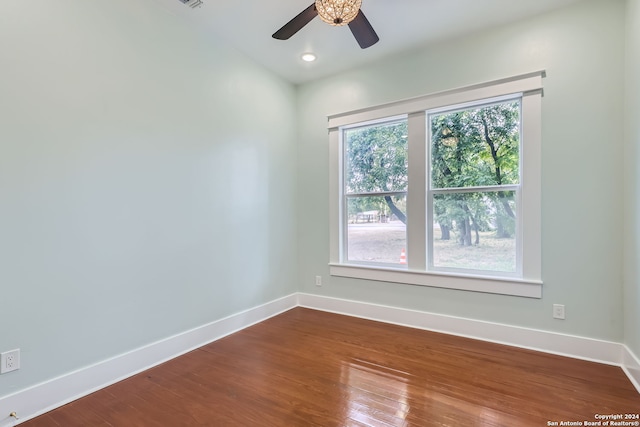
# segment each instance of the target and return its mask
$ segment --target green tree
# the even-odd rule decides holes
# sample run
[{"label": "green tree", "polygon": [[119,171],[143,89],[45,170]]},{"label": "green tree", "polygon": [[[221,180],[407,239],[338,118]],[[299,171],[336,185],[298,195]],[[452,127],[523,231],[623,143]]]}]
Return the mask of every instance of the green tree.
[{"label": "green tree", "polygon": [[[519,123],[520,111],[518,102],[510,102],[438,115],[431,119],[431,133],[432,187],[437,188],[461,188],[515,184],[519,181]],[[466,246],[479,243],[479,231],[495,229],[497,237],[505,238],[512,237],[515,231],[514,195],[512,191],[496,191],[494,192],[457,192],[438,194],[434,201],[434,208],[436,219],[442,231],[442,239],[450,239],[450,231],[456,228],[459,243]]]},{"label": "green tree", "polygon": [[[401,192],[407,190],[407,122],[404,120],[385,124],[369,126],[347,130],[345,134],[346,142],[345,147],[347,160],[345,166],[346,188],[348,193]],[[401,221],[406,224],[406,213],[402,210],[397,198],[386,194],[383,198],[390,211]],[[366,201],[354,202],[353,206],[359,206]]]},{"label": "green tree", "polygon": [[[519,183],[520,106],[518,101],[514,101],[431,116],[431,184],[435,189],[498,186]],[[350,129],[345,132],[346,163],[345,168],[345,185],[349,194],[407,192],[407,121],[403,120],[394,122]],[[435,220],[441,227],[442,239],[449,240],[453,231],[461,245],[479,244],[481,231],[495,231],[497,237],[504,238],[512,237],[515,232],[515,198],[514,191],[495,191],[473,192],[464,191],[437,194],[434,199]],[[379,197],[353,197],[349,204],[349,214],[370,210],[384,211]],[[398,196],[384,195],[382,199],[390,211],[406,224],[406,209]]]}]

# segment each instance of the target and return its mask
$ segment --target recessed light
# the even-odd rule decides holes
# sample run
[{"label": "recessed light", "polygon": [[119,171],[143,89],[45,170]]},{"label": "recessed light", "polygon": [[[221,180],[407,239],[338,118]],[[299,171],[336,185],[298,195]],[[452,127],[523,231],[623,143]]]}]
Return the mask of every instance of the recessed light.
[{"label": "recessed light", "polygon": [[311,53],[305,53],[301,55],[301,59],[306,62],[312,62],[316,60],[317,59],[315,54]]}]

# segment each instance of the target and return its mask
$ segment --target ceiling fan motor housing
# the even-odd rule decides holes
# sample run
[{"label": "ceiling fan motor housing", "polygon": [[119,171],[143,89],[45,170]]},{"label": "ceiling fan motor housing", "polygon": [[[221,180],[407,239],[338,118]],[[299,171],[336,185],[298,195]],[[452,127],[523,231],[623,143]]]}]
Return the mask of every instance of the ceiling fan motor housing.
[{"label": "ceiling fan motor housing", "polygon": [[331,25],[338,26],[346,25],[353,20],[357,16],[363,0],[315,0],[315,6],[318,14],[323,21]]}]

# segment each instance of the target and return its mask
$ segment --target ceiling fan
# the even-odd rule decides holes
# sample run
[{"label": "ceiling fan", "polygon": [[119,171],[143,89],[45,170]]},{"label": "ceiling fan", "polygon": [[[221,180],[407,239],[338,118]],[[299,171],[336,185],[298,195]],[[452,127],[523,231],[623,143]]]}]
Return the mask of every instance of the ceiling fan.
[{"label": "ceiling fan", "polygon": [[281,40],[287,40],[300,30],[318,15],[325,22],[334,26],[339,26],[348,25],[356,40],[362,49],[368,48],[379,41],[378,36],[360,8],[363,0],[316,0],[316,2],[305,9],[272,35],[273,38]]}]

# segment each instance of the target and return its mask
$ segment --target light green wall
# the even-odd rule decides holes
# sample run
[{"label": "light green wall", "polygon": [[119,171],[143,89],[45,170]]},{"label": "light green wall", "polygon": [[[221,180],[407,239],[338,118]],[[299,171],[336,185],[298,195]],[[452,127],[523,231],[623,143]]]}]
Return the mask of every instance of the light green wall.
[{"label": "light green wall", "polygon": [[640,85],[638,81],[640,74],[640,0],[628,0],[626,14],[627,18],[626,55],[626,116],[625,179],[625,266],[624,311],[625,315],[624,330],[624,340],[627,345],[636,355],[640,355],[640,205],[640,130]]},{"label": "light green wall", "polygon": [[33,0],[0,2],[0,290],[0,351],[22,348],[22,370],[0,377],[1,396],[296,291],[295,186],[295,87],[213,40],[208,40],[154,1]]},{"label": "light green wall", "polygon": [[[298,90],[299,129],[298,186],[299,248],[300,252],[299,279],[301,291],[306,292],[578,335],[621,342],[623,332],[622,295],[622,196],[624,37],[624,1],[598,0],[585,2],[521,22],[427,47],[329,78],[302,85]],[[544,296],[540,300],[332,277],[328,276],[328,143],[325,116],[378,104],[538,70],[545,70],[543,109],[543,178],[542,227]],[[566,304],[567,320],[552,319],[553,303]],[[323,287],[319,288],[314,285],[314,275],[324,275]]]},{"label": "light green wall", "polygon": [[[1,396],[298,290],[314,293],[618,341],[624,341],[640,355],[638,240],[640,137],[640,96],[635,76],[639,75],[639,1],[610,0],[589,1],[537,18],[414,51],[362,68],[295,88],[215,41],[206,39],[152,0],[95,2],[76,0],[33,0],[29,2],[0,2],[0,297],[0,351],[21,347],[23,370],[0,377]],[[543,255],[544,299],[538,300],[336,278],[328,276],[328,174],[326,115],[541,69],[546,70],[543,124]],[[551,304],[566,303],[567,321],[552,320]],[[626,69],[627,136],[623,135],[624,76]],[[623,245],[626,258],[623,317]],[[314,275],[323,275],[323,288],[315,287]],[[628,63],[624,66],[625,19]],[[623,153],[628,160],[623,176]]]}]

